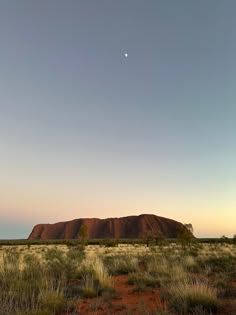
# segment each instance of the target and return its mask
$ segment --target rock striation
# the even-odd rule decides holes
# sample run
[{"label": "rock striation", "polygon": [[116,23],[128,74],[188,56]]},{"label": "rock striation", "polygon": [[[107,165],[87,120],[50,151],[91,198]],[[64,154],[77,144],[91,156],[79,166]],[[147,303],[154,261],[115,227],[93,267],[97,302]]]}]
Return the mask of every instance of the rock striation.
[{"label": "rock striation", "polygon": [[107,238],[140,238],[144,237],[148,234],[158,234],[166,238],[176,238],[178,229],[183,228],[183,224],[174,220],[150,214],[143,214],[136,216],[131,216],[116,218],[99,219],[97,218],[87,218],[75,219],[71,221],[55,223],[53,224],[37,224],[33,229],[28,238],[31,240],[39,239],[43,240],[56,239],[79,239],[79,231],[82,224],[87,226],[88,238],[98,239]]}]

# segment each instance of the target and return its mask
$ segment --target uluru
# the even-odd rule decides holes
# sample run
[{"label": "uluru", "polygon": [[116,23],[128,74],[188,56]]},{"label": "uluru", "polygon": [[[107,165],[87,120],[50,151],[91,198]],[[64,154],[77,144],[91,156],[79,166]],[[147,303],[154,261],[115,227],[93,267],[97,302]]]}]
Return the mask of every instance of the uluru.
[{"label": "uluru", "polygon": [[87,226],[88,238],[92,239],[111,238],[117,239],[120,238],[132,238],[130,239],[146,237],[147,233],[158,234],[166,238],[176,238],[178,229],[185,227],[182,223],[171,219],[151,214],[144,214],[136,216],[131,216],[116,218],[108,218],[104,219],[94,218],[82,218],[64,222],[60,222],[52,224],[39,224],[35,225],[28,238],[31,240],[39,239],[43,240],[58,239],[79,239],[80,235],[79,236],[80,227],[83,225]]}]

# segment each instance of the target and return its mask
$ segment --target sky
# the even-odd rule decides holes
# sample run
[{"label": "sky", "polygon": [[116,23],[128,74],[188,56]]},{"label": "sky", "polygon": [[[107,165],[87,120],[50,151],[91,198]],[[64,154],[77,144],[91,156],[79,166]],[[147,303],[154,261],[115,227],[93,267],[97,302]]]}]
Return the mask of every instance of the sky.
[{"label": "sky", "polygon": [[235,16],[236,4],[235,0],[147,0],[49,0],[0,1],[0,217],[0,239],[27,238],[36,223],[51,223],[85,217],[117,217],[150,213],[174,219],[183,223],[192,223],[195,235],[199,237],[232,237],[236,232],[236,122],[236,21]]}]

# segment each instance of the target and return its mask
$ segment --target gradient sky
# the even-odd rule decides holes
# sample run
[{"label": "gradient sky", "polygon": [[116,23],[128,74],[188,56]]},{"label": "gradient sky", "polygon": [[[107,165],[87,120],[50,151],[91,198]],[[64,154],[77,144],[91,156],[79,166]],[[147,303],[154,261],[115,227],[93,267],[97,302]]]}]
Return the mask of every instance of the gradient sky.
[{"label": "gradient sky", "polygon": [[145,213],[151,213],[171,218],[186,223],[192,222],[196,236],[203,237],[233,236],[236,232],[236,39],[236,0],[152,0],[70,0],[12,0],[0,2],[0,215],[0,238],[26,238],[35,223],[51,223],[83,217],[117,217]]}]

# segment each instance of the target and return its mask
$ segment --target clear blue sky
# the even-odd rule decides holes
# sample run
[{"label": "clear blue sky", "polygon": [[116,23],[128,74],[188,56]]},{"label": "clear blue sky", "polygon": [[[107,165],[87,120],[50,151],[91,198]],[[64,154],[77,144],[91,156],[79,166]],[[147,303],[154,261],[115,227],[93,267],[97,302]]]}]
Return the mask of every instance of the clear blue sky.
[{"label": "clear blue sky", "polygon": [[133,214],[150,213],[175,219],[184,223],[192,222],[196,236],[231,236],[236,233],[236,122],[236,21],[235,16],[236,4],[235,0],[169,0],[161,1],[117,0],[81,1],[52,0],[48,1],[12,0],[0,2],[0,212],[0,238],[26,238],[35,223],[50,223],[84,217],[116,217]]}]

